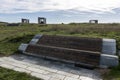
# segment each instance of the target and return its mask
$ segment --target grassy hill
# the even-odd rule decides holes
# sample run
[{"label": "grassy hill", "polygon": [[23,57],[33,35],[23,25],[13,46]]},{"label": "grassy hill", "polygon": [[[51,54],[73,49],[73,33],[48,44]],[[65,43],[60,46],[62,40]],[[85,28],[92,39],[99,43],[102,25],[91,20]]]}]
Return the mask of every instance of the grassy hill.
[{"label": "grassy hill", "polygon": [[[89,24],[85,23],[77,24],[73,23],[69,24],[52,24],[46,25],[30,24],[22,24],[19,26],[6,26],[5,24],[1,23],[0,24],[0,54],[3,55],[10,55],[16,53],[18,48],[21,43],[28,43],[32,38],[35,34],[41,34],[58,35],[72,36],[85,37],[91,37],[108,38],[112,38],[117,40],[117,50],[120,49],[120,24],[113,23],[111,24]],[[115,78],[119,80],[120,80],[120,66],[116,67],[110,70],[112,71],[107,75],[105,76],[111,79],[114,78]],[[114,76],[109,76],[112,75]]]},{"label": "grassy hill", "polygon": [[25,43],[30,41],[32,37],[36,34],[41,34],[58,35],[74,36],[87,37],[92,37],[109,38],[113,38],[117,40],[117,49],[120,49],[120,24],[117,24],[113,23],[115,24],[60,24],[46,25],[30,24],[23,24],[20,26],[13,26],[15,27],[10,26],[0,25],[0,53],[2,54],[9,55],[7,54],[12,54],[17,51],[18,46],[22,43]]}]

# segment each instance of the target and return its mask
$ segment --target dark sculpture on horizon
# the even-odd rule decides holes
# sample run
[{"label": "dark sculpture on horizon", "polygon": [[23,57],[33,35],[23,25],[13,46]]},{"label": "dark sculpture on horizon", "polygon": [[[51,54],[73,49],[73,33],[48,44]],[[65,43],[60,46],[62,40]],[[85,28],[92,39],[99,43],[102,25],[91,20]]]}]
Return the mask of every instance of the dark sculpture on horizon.
[{"label": "dark sculpture on horizon", "polygon": [[29,19],[21,19],[21,22],[24,23],[29,23]]},{"label": "dark sculpture on horizon", "polygon": [[98,20],[89,20],[89,23],[94,23],[98,24]]},{"label": "dark sculpture on horizon", "polygon": [[46,18],[42,17],[38,17],[38,24],[46,24]]}]

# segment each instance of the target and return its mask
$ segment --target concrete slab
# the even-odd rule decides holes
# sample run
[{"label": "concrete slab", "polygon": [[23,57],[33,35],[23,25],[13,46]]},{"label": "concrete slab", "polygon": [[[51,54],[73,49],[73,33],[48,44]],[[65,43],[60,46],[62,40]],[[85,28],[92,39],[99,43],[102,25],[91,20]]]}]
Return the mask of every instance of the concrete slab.
[{"label": "concrete slab", "polygon": [[93,79],[89,77],[82,76],[81,75],[80,80],[103,80],[101,79]]},{"label": "concrete slab", "polygon": [[90,70],[76,67],[70,66],[71,65],[66,63],[50,60],[42,58],[33,57],[21,54],[18,55],[14,55],[7,57],[1,57],[0,60],[0,64],[1,62],[0,66],[3,67],[15,70],[15,71],[24,72],[31,74],[33,76],[44,79],[45,80],[88,80],[88,77],[91,80],[102,80],[101,76],[100,78],[100,73],[97,72],[93,70]]},{"label": "concrete slab", "polygon": [[114,55],[116,54],[116,40],[114,39],[103,39],[102,48],[102,52],[103,54]]},{"label": "concrete slab", "polygon": [[107,66],[110,67],[108,66],[112,67],[120,65],[119,64],[119,60],[118,56],[109,55],[103,54],[101,54],[100,62],[100,66]]},{"label": "concrete slab", "polygon": [[5,64],[0,64],[0,66],[6,68],[10,69],[14,69],[16,67],[8,64],[3,63]]},{"label": "concrete slab", "polygon": [[63,80],[78,80],[80,79],[75,79],[71,77],[67,77]]},{"label": "concrete slab", "polygon": [[42,79],[45,80],[49,80],[51,78],[49,76],[37,73],[33,72],[32,71],[31,75]]},{"label": "concrete slab", "polygon": [[13,68],[13,70],[21,72],[25,72],[30,74],[32,71],[22,68],[15,67],[17,68]]}]

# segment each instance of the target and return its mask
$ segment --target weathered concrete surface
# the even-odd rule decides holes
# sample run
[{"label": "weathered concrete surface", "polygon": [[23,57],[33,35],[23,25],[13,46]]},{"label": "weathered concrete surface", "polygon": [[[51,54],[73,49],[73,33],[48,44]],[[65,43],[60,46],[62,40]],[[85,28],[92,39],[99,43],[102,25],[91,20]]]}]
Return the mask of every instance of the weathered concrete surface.
[{"label": "weathered concrete surface", "polygon": [[102,42],[103,40],[102,45],[102,53],[105,54],[112,55],[116,55],[116,40],[114,39],[103,39]]},{"label": "weathered concrete surface", "polygon": [[31,74],[33,76],[44,79],[45,80],[102,80],[100,76],[100,72],[99,74],[98,72],[94,70],[90,70],[76,67],[73,67],[71,64],[65,63],[54,61],[44,59],[40,58],[33,57],[25,55],[21,55],[21,54],[19,55],[15,55],[8,57],[1,57],[0,60],[0,66],[3,67],[15,70],[15,71],[24,72]]}]

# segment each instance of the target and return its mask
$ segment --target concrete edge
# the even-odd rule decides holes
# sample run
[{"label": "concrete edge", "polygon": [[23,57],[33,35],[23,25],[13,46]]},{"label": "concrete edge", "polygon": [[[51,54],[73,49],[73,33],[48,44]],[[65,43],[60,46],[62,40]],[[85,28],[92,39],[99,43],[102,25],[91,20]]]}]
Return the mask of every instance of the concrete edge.
[{"label": "concrete edge", "polygon": [[49,59],[58,61],[62,61],[70,63],[76,63],[73,61],[69,61],[62,59],[52,57],[48,56],[38,55],[33,53],[29,53],[24,51],[23,53],[27,55],[29,55],[37,57]]},{"label": "concrete edge", "polygon": [[19,46],[18,50],[22,52],[24,52],[28,46],[28,44],[23,44],[23,43]]},{"label": "concrete edge", "polygon": [[110,55],[105,54],[101,54],[100,59],[100,67],[114,67],[119,65],[119,60],[118,56]]},{"label": "concrete edge", "polygon": [[58,58],[47,56],[39,55],[31,53],[26,52],[22,52],[27,55],[28,55],[42,58],[47,59],[58,61],[66,63],[68,63],[75,66],[75,64],[79,64],[87,67],[96,67],[93,65],[87,64],[79,62],[68,60]]},{"label": "concrete edge", "polygon": [[[98,67],[100,67],[100,68],[108,68],[108,67],[114,67],[119,65],[119,59],[118,59],[118,56],[113,56],[113,55],[106,55],[106,54],[101,54],[101,56],[100,56],[100,62]],[[76,61],[64,60],[64,59],[59,59],[60,58],[50,57],[50,56],[37,55],[38,54],[28,53],[28,52],[23,51],[24,54],[26,54],[26,55],[31,55],[31,56],[40,57],[40,58],[51,59],[51,60],[62,61],[63,62],[71,63],[71,64],[80,64],[84,66],[88,66],[89,67],[90,66],[90,67],[92,66],[95,67],[94,65],[86,64],[85,63],[81,63],[81,62],[75,62]],[[96,67],[97,67],[97,66]]]},{"label": "concrete edge", "polygon": [[23,53],[27,55],[38,57],[43,58],[45,58],[45,56],[35,54],[26,52],[24,51]]},{"label": "concrete edge", "polygon": [[103,37],[102,42],[102,53],[105,54],[112,55],[116,55],[116,40],[114,39],[104,39]]}]

